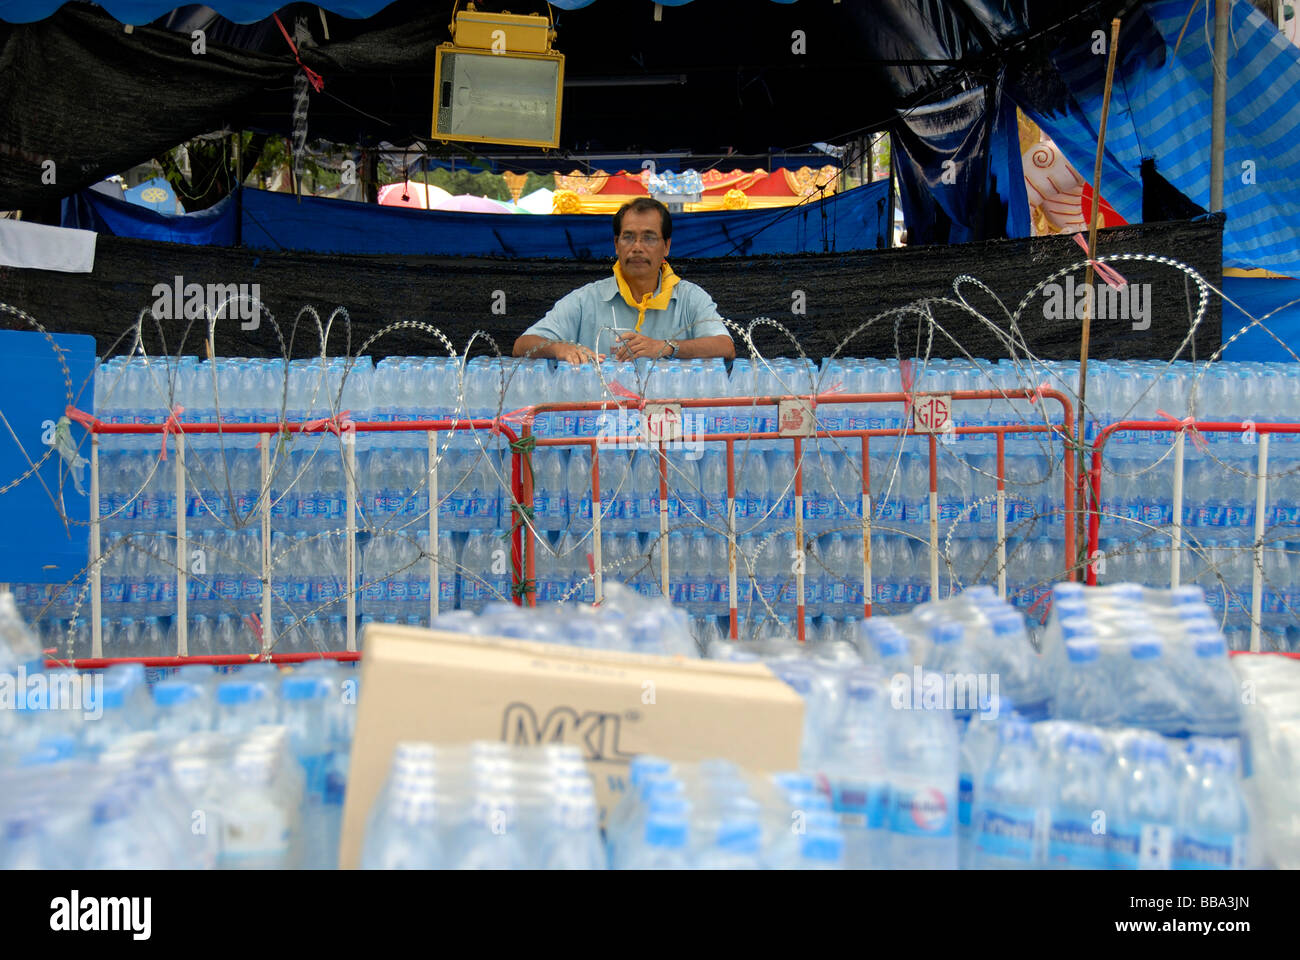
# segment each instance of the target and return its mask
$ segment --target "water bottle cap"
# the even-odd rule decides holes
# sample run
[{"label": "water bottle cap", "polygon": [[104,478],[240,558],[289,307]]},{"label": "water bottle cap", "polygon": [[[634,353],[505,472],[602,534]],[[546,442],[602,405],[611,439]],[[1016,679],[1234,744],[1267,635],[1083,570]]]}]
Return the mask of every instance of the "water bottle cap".
[{"label": "water bottle cap", "polygon": [[931,628],[930,635],[931,640],[937,645],[953,643],[962,640],[964,633],[964,627],[960,622],[953,621],[938,623]]},{"label": "water bottle cap", "polygon": [[262,699],[264,692],[260,686],[254,683],[242,681],[228,681],[218,686],[217,697],[218,703],[225,705],[233,705],[246,703]]},{"label": "water bottle cap", "polygon": [[995,590],[991,585],[984,584],[969,587],[964,591],[963,596],[973,600],[987,599],[998,600],[997,595]]},{"label": "water bottle cap", "polygon": [[1211,767],[1227,771],[1234,771],[1237,766],[1237,758],[1235,753],[1230,747],[1214,744],[1203,744],[1195,759],[1202,767]]},{"label": "water bottle cap", "polygon": [[1024,620],[1020,614],[1012,612],[1007,613],[995,616],[992,624],[994,636],[1005,636],[1024,631]]},{"label": "water bottle cap", "polygon": [[287,701],[297,701],[313,699],[323,699],[329,696],[331,687],[328,681],[319,676],[292,674],[284,679],[281,685],[281,697]]},{"label": "water bottle cap", "polygon": [[719,849],[732,853],[747,854],[755,854],[759,852],[761,840],[761,830],[758,820],[747,817],[735,817],[724,820],[720,826],[716,838],[716,844]]},{"label": "water bottle cap", "polygon": [[1071,616],[1061,620],[1060,624],[1063,636],[1066,641],[1092,638],[1094,633],[1091,622],[1083,616]]},{"label": "water bottle cap", "polygon": [[1065,738],[1063,746],[1066,751],[1075,751],[1099,754],[1103,752],[1103,745],[1100,737],[1095,731],[1084,729],[1075,729],[1068,732]]},{"label": "water bottle cap", "polygon": [[1053,599],[1058,600],[1066,597],[1083,599],[1086,589],[1083,584],[1075,581],[1062,581],[1054,585],[1052,589]]},{"label": "water bottle cap", "polygon": [[881,693],[881,675],[879,671],[868,669],[855,669],[848,676],[846,682],[846,692],[849,697],[860,701],[869,699]]},{"label": "water bottle cap", "polygon": [[1226,641],[1215,628],[1213,633],[1202,634],[1195,637],[1195,653],[1197,657],[1206,659],[1226,656]]},{"label": "water bottle cap", "polygon": [[1033,745],[1033,732],[1029,723],[1017,714],[1012,713],[998,726],[999,742],[1004,743],[1012,743]]},{"label": "water bottle cap", "polygon": [[1098,661],[1100,654],[1100,645],[1096,640],[1086,638],[1066,640],[1067,659],[1072,663],[1084,663]]},{"label": "water bottle cap", "polygon": [[891,627],[890,629],[878,631],[874,638],[879,655],[883,658],[896,657],[905,654],[907,647],[907,640],[900,630]]},{"label": "water bottle cap", "polygon": [[1182,585],[1171,592],[1171,601],[1174,606],[1184,606],[1196,604],[1205,604],[1204,590],[1198,585]]},{"label": "water bottle cap", "polygon": [[1134,741],[1130,750],[1132,756],[1135,761],[1145,761],[1163,763],[1167,763],[1169,759],[1167,746],[1163,740],[1153,735],[1141,737]]},{"label": "water bottle cap", "polygon": [[643,779],[652,774],[668,774],[671,768],[670,762],[661,757],[648,754],[639,754],[633,758],[629,765],[629,784],[633,787],[639,786]]},{"label": "water bottle cap", "polygon": [[813,678],[812,670],[802,663],[783,663],[775,666],[774,671],[780,679],[802,696],[807,696],[811,693]]},{"label": "water bottle cap", "polygon": [[1132,659],[1142,661],[1157,659],[1160,657],[1162,644],[1158,637],[1149,636],[1130,640],[1129,651]]},{"label": "water bottle cap", "polygon": [[153,692],[155,703],[160,707],[173,707],[197,699],[200,695],[200,690],[196,684],[180,680],[164,680],[155,684]]},{"label": "water bottle cap", "polygon": [[816,783],[811,775],[795,772],[780,772],[772,775],[771,779],[782,790],[788,792],[813,793],[816,789]]},{"label": "water bottle cap", "polygon": [[686,846],[688,829],[686,820],[681,817],[669,817],[653,816],[646,822],[645,841],[648,846],[666,849],[680,849]]}]

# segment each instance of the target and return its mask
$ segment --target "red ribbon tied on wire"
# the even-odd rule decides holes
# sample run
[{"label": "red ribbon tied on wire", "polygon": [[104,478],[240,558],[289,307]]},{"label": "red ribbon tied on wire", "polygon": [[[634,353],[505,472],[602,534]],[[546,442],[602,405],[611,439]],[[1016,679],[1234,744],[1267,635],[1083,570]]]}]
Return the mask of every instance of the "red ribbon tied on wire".
[{"label": "red ribbon tied on wire", "polygon": [[1030,399],[1031,405],[1035,404],[1044,399],[1044,392],[1051,389],[1050,384],[1045,381],[1033,390]]},{"label": "red ribbon tied on wire", "polygon": [[347,432],[355,434],[355,424],[350,417],[350,410],[329,417],[308,421],[303,426],[303,432],[317,432],[327,429],[337,435]]},{"label": "red ribbon tied on wire", "polygon": [[1203,436],[1195,427],[1193,417],[1189,416],[1182,418],[1177,418],[1161,409],[1156,410],[1157,415],[1181,426],[1183,430],[1187,431],[1197,449],[1203,452],[1207,450],[1207,444]]},{"label": "red ribbon tied on wire", "polygon": [[899,360],[901,388],[905,396],[905,418],[910,412],[914,402],[913,391],[915,380],[914,364],[912,359],[908,358]]},{"label": "red ribbon tied on wire", "polygon": [[295,60],[305,73],[313,88],[318,92],[323,91],[324,82],[321,76],[303,63],[300,57],[298,48],[277,14],[273,14],[273,18],[294,55]]},{"label": "red ribbon tied on wire", "polygon": [[94,432],[99,422],[95,417],[78,409],[71,405],[65,406],[65,415],[71,420],[80,424],[89,432]]},{"label": "red ribbon tied on wire", "polygon": [[[1123,289],[1127,284],[1126,279],[1115,270],[1107,265],[1093,258],[1089,257],[1086,261],[1093,266],[1097,274],[1110,286],[1115,289]],[[1084,250],[1086,255],[1088,252],[1088,245],[1080,233],[1076,232],[1073,236],[1076,243]]]},{"label": "red ribbon tied on wire", "polygon": [[184,411],[183,406],[176,405],[164,423],[162,431],[161,444],[161,460],[167,461],[167,437],[170,432],[182,433],[183,429],[179,418]]},{"label": "red ribbon tied on wire", "polygon": [[535,418],[535,405],[529,405],[503,414],[498,417],[498,424],[494,424],[494,432],[499,432],[499,423],[516,424],[526,424],[531,426]]},{"label": "red ribbon tied on wire", "polygon": [[646,403],[646,399],[623,386],[616,381],[610,381],[608,385],[609,391],[617,397],[635,402],[638,409],[643,409]]}]

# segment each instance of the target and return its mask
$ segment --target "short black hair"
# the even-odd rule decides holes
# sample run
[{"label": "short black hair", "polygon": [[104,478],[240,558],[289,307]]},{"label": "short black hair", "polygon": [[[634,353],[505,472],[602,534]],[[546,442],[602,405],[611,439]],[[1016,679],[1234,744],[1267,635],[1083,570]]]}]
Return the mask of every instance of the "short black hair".
[{"label": "short black hair", "polygon": [[668,209],[663,203],[651,197],[638,197],[628,202],[623,204],[613,216],[613,231],[616,238],[622,233],[622,222],[624,213],[629,210],[640,212],[651,210],[659,210],[661,217],[661,231],[663,239],[667,241],[671,239],[672,227],[671,215]]}]

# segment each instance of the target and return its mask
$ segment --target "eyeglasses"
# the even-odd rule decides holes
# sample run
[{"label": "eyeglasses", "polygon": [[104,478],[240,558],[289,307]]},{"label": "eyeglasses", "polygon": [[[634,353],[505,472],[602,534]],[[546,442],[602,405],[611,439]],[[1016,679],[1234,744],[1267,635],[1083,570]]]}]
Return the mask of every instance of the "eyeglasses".
[{"label": "eyeglasses", "polygon": [[658,234],[650,232],[639,234],[629,232],[625,232],[618,236],[619,242],[626,246],[630,246],[634,244],[639,240],[644,245],[648,247],[652,247],[656,245],[662,240]]}]

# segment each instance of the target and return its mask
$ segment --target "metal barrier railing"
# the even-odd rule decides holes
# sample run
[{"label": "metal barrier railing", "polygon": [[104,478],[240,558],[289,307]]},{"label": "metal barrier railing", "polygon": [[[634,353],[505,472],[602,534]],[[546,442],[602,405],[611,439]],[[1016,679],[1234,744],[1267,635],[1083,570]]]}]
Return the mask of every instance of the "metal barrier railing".
[{"label": "metal barrier railing", "polygon": [[1100,431],[1093,445],[1090,472],[1091,501],[1088,512],[1087,567],[1086,583],[1097,585],[1096,559],[1099,555],[1103,456],[1107,440],[1120,431],[1159,432],[1177,431],[1173,446],[1173,469],[1170,560],[1170,584],[1173,589],[1180,585],[1183,542],[1183,516],[1185,443],[1188,430],[1204,433],[1256,433],[1256,496],[1254,512],[1252,602],[1250,652],[1260,652],[1260,633],[1262,608],[1263,540],[1267,501],[1267,472],[1270,435],[1300,433],[1300,424],[1245,422],[1183,421],[1172,419],[1157,421],[1126,420],[1109,424]]},{"label": "metal barrier railing", "polygon": [[[872,614],[871,504],[869,454],[871,438],[929,438],[929,535],[931,591],[936,596],[939,589],[938,497],[936,443],[942,432],[959,435],[992,434],[996,439],[996,469],[998,584],[999,595],[1006,596],[1005,465],[1005,436],[1012,433],[1058,433],[1065,439],[1063,465],[1064,536],[1069,578],[1074,579],[1075,464],[1072,404],[1063,393],[1045,387],[1020,391],[956,391],[947,394],[931,393],[828,394],[729,398],[638,399],[634,402],[613,400],[543,404],[527,408],[529,416],[522,417],[521,435],[526,446],[587,446],[591,449],[592,513],[592,564],[596,601],[602,598],[601,525],[599,459],[600,446],[657,445],[660,489],[659,529],[662,538],[668,533],[667,443],[662,426],[676,417],[679,424],[682,408],[777,407],[779,412],[796,403],[811,414],[816,427],[815,408],[819,403],[836,405],[900,403],[917,410],[925,400],[954,401],[1056,400],[1063,407],[1063,422],[954,427],[937,432],[916,429],[916,424],[898,429],[812,430],[796,435],[788,431],[736,433],[706,433],[689,435],[692,442],[725,444],[727,497],[726,513],[729,595],[729,634],[735,640],[738,636],[735,443],[740,442],[791,439],[794,445],[795,537],[801,551],[804,543],[802,442],[807,439],[857,439],[862,450],[862,553],[864,617]],[[665,419],[655,429],[662,438],[647,440],[647,435],[539,437],[532,433],[533,417],[556,412],[612,411],[622,409],[646,410]],[[536,604],[536,534],[526,540],[523,583],[530,607]],[[798,640],[805,641],[805,589],[803,565],[796,566],[796,607]],[[661,588],[665,596],[670,596],[668,551],[665,544],[659,549]],[[524,473],[521,498],[530,507],[535,502],[531,468]]]},{"label": "metal barrier railing", "polygon": [[[195,423],[172,420],[164,424],[108,424],[80,412],[76,417],[91,434],[90,479],[90,578],[92,658],[75,661],[76,666],[102,666],[114,661],[103,658],[99,445],[101,436],[162,434],[164,443],[171,437],[176,457],[177,664],[165,657],[121,658],[161,666],[189,663],[247,663],[248,656],[189,657],[187,611],[189,567],[186,552],[185,470],[186,436],[308,434],[336,432],[344,449],[345,467],[346,640],[347,653],[356,652],[357,516],[357,475],[355,435],[424,431],[428,441],[430,618],[438,616],[438,534],[437,437],[441,432],[473,430],[502,435],[511,445],[511,495],[516,504],[522,500],[522,473],[518,436],[508,424],[496,419],[424,420],[397,422],[354,422],[338,418],[300,422],[242,423]],[[270,444],[259,443],[260,476],[261,616],[262,658],[278,662],[294,662],[317,654],[273,654],[271,526],[272,509]],[[523,552],[521,527],[512,523],[511,570],[513,602],[521,604],[519,587]]]}]

